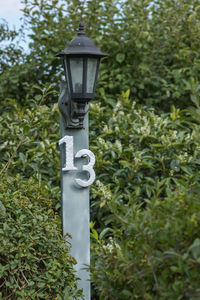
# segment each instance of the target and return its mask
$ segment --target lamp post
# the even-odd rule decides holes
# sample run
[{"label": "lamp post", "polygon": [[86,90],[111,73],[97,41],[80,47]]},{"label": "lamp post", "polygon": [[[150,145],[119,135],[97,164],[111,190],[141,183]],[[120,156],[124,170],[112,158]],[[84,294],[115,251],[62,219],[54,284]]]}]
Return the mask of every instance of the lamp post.
[{"label": "lamp post", "polygon": [[61,179],[62,201],[62,221],[63,237],[68,233],[72,236],[71,243],[72,246],[71,251],[72,256],[76,259],[77,263],[75,268],[80,279],[79,288],[83,288],[84,300],[90,300],[90,289],[89,274],[84,268],[90,265],[89,209],[89,187],[95,179],[95,173],[93,169],[95,158],[94,154],[89,150],[88,115],[89,103],[94,97],[100,61],[101,58],[107,56],[107,54],[100,52],[91,40],[85,36],[84,25],[80,21],[78,34],[65,49],[55,56],[62,58],[65,76],[65,81],[60,83],[60,94],[58,104],[60,111],[60,134],[61,138],[59,142],[61,149]]},{"label": "lamp post", "polygon": [[79,121],[79,125],[77,124],[80,128],[83,128],[83,123],[84,117],[86,113],[86,104],[90,102],[94,97],[99,68],[100,60],[103,57],[107,56],[107,54],[100,52],[98,48],[94,44],[91,39],[87,38],[84,31],[84,26],[82,22],[80,22],[78,36],[72,40],[68,46],[61,52],[55,56],[63,58],[63,63],[66,81],[68,85],[73,106],[70,106],[71,111],[69,111],[71,120],[76,117]]}]

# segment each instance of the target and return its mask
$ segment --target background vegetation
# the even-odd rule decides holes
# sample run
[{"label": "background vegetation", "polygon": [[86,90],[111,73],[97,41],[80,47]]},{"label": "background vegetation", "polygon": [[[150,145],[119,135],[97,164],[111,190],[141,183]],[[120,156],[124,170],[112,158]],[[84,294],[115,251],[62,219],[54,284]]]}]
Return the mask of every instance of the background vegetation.
[{"label": "background vegetation", "polygon": [[[111,55],[102,62],[95,100],[90,107],[90,148],[95,154],[97,179],[91,190],[91,274],[93,285],[93,300],[134,299],[193,299],[199,299],[200,234],[198,229],[200,222],[199,178],[200,170],[200,104],[199,100],[200,74],[199,34],[200,30],[200,6],[197,0],[152,1],[148,0],[127,1],[109,0],[81,1],[59,0],[24,0],[24,22],[20,31],[11,30],[3,20],[0,26],[0,40],[4,42],[0,48],[0,94],[1,184],[0,227],[3,245],[0,255],[0,285],[3,299],[24,299],[28,296],[32,299],[77,299],[81,297],[76,285],[76,279],[72,269],[74,261],[69,255],[69,246],[64,246],[60,234],[60,185],[58,140],[59,136],[59,116],[57,104],[59,81],[63,73],[60,62],[54,57],[75,35],[80,20],[84,21],[87,33],[102,50]],[[22,38],[27,27],[31,41],[28,54],[16,43]],[[34,261],[35,267],[29,270]],[[52,282],[57,282],[56,289]]]}]

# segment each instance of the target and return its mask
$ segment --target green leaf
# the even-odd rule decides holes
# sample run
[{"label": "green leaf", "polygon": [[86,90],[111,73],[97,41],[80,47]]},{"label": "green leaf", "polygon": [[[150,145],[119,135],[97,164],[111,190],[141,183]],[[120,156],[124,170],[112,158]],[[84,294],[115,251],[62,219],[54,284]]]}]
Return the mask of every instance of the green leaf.
[{"label": "green leaf", "polygon": [[117,62],[122,63],[123,62],[125,58],[125,54],[123,53],[118,53],[116,56],[116,58]]},{"label": "green leaf", "polygon": [[104,228],[100,234],[99,237],[101,240],[104,236],[105,235],[109,232],[112,232],[112,229],[110,228]]},{"label": "green leaf", "polygon": [[196,260],[200,258],[200,239],[198,238],[196,238],[193,243],[188,249],[188,250],[192,252],[192,254]]}]

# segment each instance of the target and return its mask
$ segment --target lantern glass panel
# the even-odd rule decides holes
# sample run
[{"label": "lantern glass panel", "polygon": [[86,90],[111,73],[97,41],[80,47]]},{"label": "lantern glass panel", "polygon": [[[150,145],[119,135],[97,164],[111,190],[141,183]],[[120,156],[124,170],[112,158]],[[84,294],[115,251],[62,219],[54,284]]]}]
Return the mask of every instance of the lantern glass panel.
[{"label": "lantern glass panel", "polygon": [[82,93],[83,91],[83,58],[70,58],[70,67],[72,83],[73,93]]},{"label": "lantern glass panel", "polygon": [[97,64],[97,60],[99,59],[95,58],[88,58],[87,65],[87,87],[86,92],[89,93],[93,93],[94,89],[95,80],[96,76]]}]

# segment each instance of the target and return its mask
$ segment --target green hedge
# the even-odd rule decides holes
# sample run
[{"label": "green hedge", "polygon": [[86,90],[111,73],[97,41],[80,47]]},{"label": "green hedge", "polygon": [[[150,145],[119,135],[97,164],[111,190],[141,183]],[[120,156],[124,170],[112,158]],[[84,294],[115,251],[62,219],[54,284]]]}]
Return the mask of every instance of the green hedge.
[{"label": "green hedge", "polygon": [[[115,100],[116,106],[111,102],[107,107],[102,104],[90,103],[90,148],[96,155],[95,170],[98,178],[91,188],[91,208],[92,246],[91,250],[92,266],[92,279],[98,295],[103,299],[176,299],[198,298],[197,276],[199,238],[198,227],[200,221],[198,210],[199,206],[200,152],[199,107],[182,111],[173,106],[170,114],[159,114],[152,108],[137,105],[130,97],[128,90]],[[58,142],[59,138],[59,115],[57,105],[47,104],[52,92],[50,86],[38,91],[35,99],[29,100],[29,106],[22,107],[11,99],[3,106],[0,125],[1,139],[1,171],[4,184],[1,189],[8,199],[12,199],[12,203],[5,201],[4,206],[14,205],[19,215],[27,213],[27,225],[31,229],[33,220],[29,217],[31,213],[38,211],[42,221],[47,217],[52,222],[56,237],[61,228],[60,219],[57,215],[60,209],[59,156]],[[25,203],[32,202],[30,208],[18,207],[21,197]],[[43,227],[37,228],[37,235],[44,236]],[[27,237],[25,250],[29,254],[29,235]],[[5,176],[17,178],[5,184]],[[15,218],[13,218],[13,227],[19,226]],[[18,242],[17,235],[13,242],[15,246]],[[72,285],[76,278],[71,275]],[[180,262],[176,258],[182,255]],[[43,251],[48,251],[44,244]],[[25,230],[22,223],[22,232]],[[184,258],[186,263],[181,264]],[[57,259],[63,259],[58,255]],[[12,264],[12,258],[8,264]]]},{"label": "green hedge", "polygon": [[[177,187],[170,196],[166,197],[163,201],[156,196],[152,198],[146,204],[146,208],[142,209],[137,197],[133,195],[129,202],[118,204],[118,213],[112,214],[112,229],[107,231],[111,237],[105,240],[101,237],[106,231],[104,230],[99,237],[96,231],[93,228],[92,263],[92,273],[96,288],[102,300],[111,299],[124,299],[130,300],[134,299],[171,300],[184,299],[197,300],[200,296],[200,290],[199,286],[200,278],[200,236],[199,232],[200,218],[200,186],[186,182],[187,187]],[[111,206],[117,206],[117,204],[111,204]]]},{"label": "green hedge", "polygon": [[39,91],[34,99],[29,99],[29,107],[22,107],[11,99],[1,106],[0,127],[1,150],[0,163],[0,260],[0,294],[3,299],[42,299],[81,299],[81,292],[77,287],[77,279],[72,267],[77,262],[69,255],[70,245],[70,237],[67,237],[68,243],[64,244],[61,234],[60,199],[60,183],[59,150],[57,142],[59,138],[59,119],[58,108],[54,105],[48,106],[44,103],[52,93],[51,87],[47,87]]},{"label": "green hedge", "polygon": [[[1,100],[0,129],[1,170],[2,218],[1,227],[5,222],[6,213],[11,214],[8,227],[21,230],[23,236],[11,239],[11,235],[4,237],[12,249],[17,246],[20,239],[24,239],[24,248],[29,255],[35,254],[28,248],[30,236],[25,234],[33,225],[31,214],[38,212],[40,228],[36,225],[36,234],[44,238],[47,230],[41,225],[46,223],[51,237],[48,242],[50,250],[55,250],[55,245],[50,246],[51,241],[59,240],[56,259],[60,265],[63,260],[61,250],[63,245],[60,239],[60,219],[55,216],[60,211],[60,170],[58,140],[59,136],[59,115],[57,106],[52,104],[58,97],[52,91],[47,82],[57,86],[60,78],[61,63],[53,56],[76,35],[75,30],[82,19],[85,23],[87,33],[103,51],[108,52],[110,56],[102,62],[96,96],[98,103],[92,103],[90,110],[90,149],[95,153],[97,181],[91,188],[91,204],[92,236],[94,240],[91,251],[92,261],[92,274],[95,287],[101,299],[173,299],[198,299],[199,235],[197,230],[199,223],[199,202],[198,198],[200,166],[200,127],[199,70],[200,62],[199,45],[200,9],[198,0],[177,1],[161,0],[124,0],[71,1],[45,0],[32,1],[26,0],[24,10],[25,22],[30,29],[30,53],[26,53],[13,42],[20,37],[20,32],[11,31],[5,24],[0,24],[0,40],[12,42],[7,47],[1,46],[0,77],[0,96]],[[12,252],[8,252],[10,260],[6,262],[8,269],[1,271],[9,286],[6,286],[2,278],[0,286],[5,287],[4,296],[6,292],[33,293],[33,280],[41,267],[37,264],[24,289],[19,290],[23,285],[22,273],[16,274],[11,267],[14,260]],[[72,271],[72,259],[67,255],[70,278],[67,300],[77,291],[75,285],[76,280]],[[37,276],[47,284],[42,293],[50,292],[46,275],[44,273]],[[41,246],[37,261],[49,251],[45,245]],[[51,260],[49,272],[60,266]],[[188,108],[193,101],[195,108],[181,112],[178,108]],[[50,281],[56,279],[60,271],[48,277]],[[62,291],[53,291],[47,297],[52,298]],[[32,256],[26,256],[27,264],[32,264]],[[11,212],[12,208],[19,214],[19,219]],[[21,219],[24,214],[27,224],[27,228]],[[20,199],[29,204],[25,207],[21,204]],[[42,90],[36,83],[46,85]],[[53,234],[49,226],[48,222],[52,224]],[[10,291],[9,283],[15,288]],[[10,183],[4,180],[13,178]],[[64,278],[60,285],[64,286]]]},{"label": "green hedge", "polygon": [[77,288],[77,280],[73,268],[75,261],[69,254],[70,246],[68,236],[68,242],[66,245],[62,238],[60,230],[60,223],[52,208],[52,204],[47,192],[40,193],[39,181],[35,181],[31,179],[27,180],[18,175],[15,179],[9,177],[1,176],[0,187],[0,253],[0,299],[61,299],[80,299],[81,293]]},{"label": "green hedge", "polygon": [[15,101],[15,99],[9,99],[5,102],[3,102],[0,109],[1,113],[0,118],[0,137],[1,141],[0,148],[1,153],[0,162],[1,168],[0,172],[13,176],[19,174],[25,178],[31,178],[35,177],[40,183],[41,190],[47,190],[50,192],[50,196],[56,209],[59,209],[60,205],[60,161],[58,141],[59,139],[59,113],[57,105],[49,105],[49,100],[54,92],[51,87],[47,85],[44,89],[37,87],[35,89],[36,93],[34,98],[29,98],[27,106],[22,106]]},{"label": "green hedge", "polygon": [[[92,212],[98,227],[103,228],[105,223],[109,223],[107,212],[103,209],[110,203],[105,200],[107,193],[114,203],[128,203],[134,193],[138,196],[138,200],[144,207],[146,199],[149,200],[154,196],[163,199],[170,194],[181,181],[193,182],[193,177],[200,172],[200,146],[199,123],[196,123],[188,111],[181,111],[173,106],[170,114],[163,113],[161,114],[156,113],[155,109],[143,106],[136,106],[136,104],[129,96],[129,91],[123,92],[113,108],[106,107],[100,104],[91,104],[90,113],[90,145],[91,149],[96,155],[96,161],[97,183],[92,186],[91,198]],[[197,115],[198,110],[194,111]]]},{"label": "green hedge", "polygon": [[92,186],[91,200],[92,218],[92,278],[101,300],[124,299],[168,299],[172,300],[181,299],[199,299],[200,236],[199,232],[200,216],[199,210],[200,206],[200,139],[199,110],[194,108],[182,111],[173,107],[170,114],[157,114],[154,109],[143,106],[137,106],[129,97],[129,90],[116,101],[116,106],[112,108],[106,108],[100,104],[91,104],[91,148],[96,155],[97,182]]},{"label": "green hedge", "polygon": [[[24,53],[23,49],[18,48],[16,43],[12,43],[8,48],[2,46],[0,50],[2,61],[0,61],[0,97],[3,101],[8,97],[14,97],[23,105],[26,95],[34,93],[31,87],[35,84],[44,84],[48,82],[58,86],[57,82],[60,78],[62,64],[54,55],[63,49],[66,43],[76,36],[77,28],[80,20],[84,21],[87,35],[94,40],[101,50],[109,54],[102,64],[97,89],[97,95],[99,99],[107,104],[111,101],[115,102],[115,97],[121,93],[121,88],[131,90],[131,96],[136,102],[154,106],[163,110],[169,111],[172,104],[177,105],[182,108],[187,107],[190,102],[189,94],[185,82],[190,83],[192,78],[198,84],[200,79],[199,72],[200,62],[199,43],[200,15],[199,0],[178,1],[158,0],[154,1],[150,0],[97,0],[93,1],[67,0],[60,1],[56,0],[40,0],[36,1],[26,0],[24,11],[25,24],[29,29],[29,53]],[[16,34],[2,24],[0,28],[0,37],[3,41],[7,38],[11,43]],[[14,42],[21,38],[17,36]]]}]

